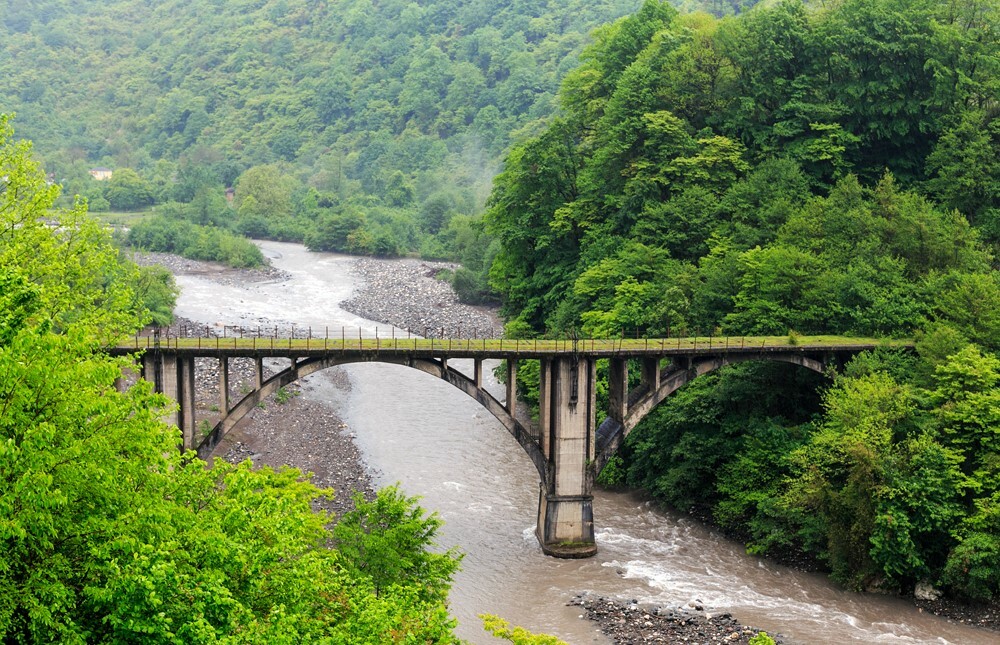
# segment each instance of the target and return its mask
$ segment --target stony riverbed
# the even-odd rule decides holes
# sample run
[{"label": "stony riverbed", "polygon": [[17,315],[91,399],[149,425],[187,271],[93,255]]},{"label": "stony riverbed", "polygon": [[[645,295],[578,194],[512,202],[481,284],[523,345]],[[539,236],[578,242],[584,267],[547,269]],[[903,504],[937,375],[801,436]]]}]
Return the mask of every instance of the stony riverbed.
[{"label": "stony riverbed", "polygon": [[[285,463],[314,474],[314,483],[337,490],[337,500],[327,507],[336,514],[350,508],[350,491],[373,495],[373,475],[362,461],[350,429],[330,408],[296,395],[303,386],[289,386],[279,400],[274,397],[252,412],[216,451],[216,456],[230,460],[253,459],[255,464],[279,467]],[[494,310],[459,304],[448,284],[434,277],[440,270],[450,268],[446,263],[358,258],[352,266],[365,283],[342,307],[358,315],[429,336],[432,329],[451,337],[495,332],[502,326]],[[697,643],[746,642],[757,631],[743,626],[727,614],[715,614],[710,607],[689,606],[664,608],[640,607],[631,602],[583,595],[573,601],[615,643],[680,642]],[[281,280],[287,276],[275,269],[241,271],[163,254],[137,258],[143,263],[161,263],[176,273],[198,274],[227,285],[244,285]],[[994,629],[1000,628],[1000,610],[996,604],[979,608],[946,601],[919,601],[921,610],[945,615],[957,622]],[[209,360],[196,368],[199,380],[198,418],[209,420],[218,415],[218,366]],[[230,396],[234,403],[253,380],[253,365],[234,362]],[[349,380],[335,367],[329,371],[340,388],[350,388]],[[202,333],[221,333],[216,328],[201,326]]]},{"label": "stony riverbed", "polygon": [[494,308],[461,304],[448,282],[435,277],[440,273],[458,268],[455,264],[411,259],[387,260],[372,258],[359,258],[354,263],[354,271],[364,279],[364,287],[340,305],[346,310],[371,320],[392,325],[424,337],[465,338],[495,338],[502,332],[503,326]]}]

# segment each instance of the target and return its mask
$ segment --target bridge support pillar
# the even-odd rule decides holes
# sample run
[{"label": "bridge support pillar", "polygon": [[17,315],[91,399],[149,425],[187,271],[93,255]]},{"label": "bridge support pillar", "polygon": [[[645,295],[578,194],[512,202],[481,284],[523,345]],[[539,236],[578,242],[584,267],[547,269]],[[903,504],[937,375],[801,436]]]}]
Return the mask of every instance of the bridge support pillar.
[{"label": "bridge support pillar", "polygon": [[595,360],[573,356],[550,359],[548,369],[543,367],[542,385],[548,392],[547,431],[549,472],[540,489],[537,530],[537,536],[543,550],[548,555],[567,558],[579,558],[593,556],[597,551],[594,533],[592,495],[593,482],[595,390],[594,386]]},{"label": "bridge support pillar", "polygon": [[551,430],[552,410],[552,370],[553,360],[541,357],[539,373],[539,406],[538,429],[538,442],[543,455],[547,460],[551,460],[553,439]]},{"label": "bridge support pillar", "polygon": [[255,357],[254,361],[255,367],[255,389],[259,390],[261,388],[264,381],[264,374],[263,359],[259,357]]},{"label": "bridge support pillar", "polygon": [[611,358],[609,362],[608,388],[609,404],[608,416],[622,424],[627,413],[628,397],[628,360],[621,358]]},{"label": "bridge support pillar", "polygon": [[506,368],[506,397],[505,406],[508,413],[513,416],[515,415],[516,407],[517,383],[517,360],[512,357],[507,359]]},{"label": "bridge support pillar", "polygon": [[230,412],[229,393],[229,362],[227,357],[221,357],[219,360],[219,371],[220,379],[219,383],[220,395],[220,410],[224,418]]},{"label": "bridge support pillar", "polygon": [[648,392],[654,392],[659,388],[660,382],[660,370],[658,357],[644,358],[642,364],[642,382]]},{"label": "bridge support pillar", "polygon": [[183,450],[195,448],[195,358],[152,352],[143,356],[143,377],[152,382],[156,391],[177,402],[178,408],[164,417],[164,422],[178,427],[181,432]]}]

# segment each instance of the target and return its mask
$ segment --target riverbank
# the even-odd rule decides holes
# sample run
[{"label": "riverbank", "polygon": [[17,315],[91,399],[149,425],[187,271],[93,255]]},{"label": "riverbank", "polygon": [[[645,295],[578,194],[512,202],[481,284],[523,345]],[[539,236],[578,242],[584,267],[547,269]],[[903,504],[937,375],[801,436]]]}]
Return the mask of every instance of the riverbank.
[{"label": "riverbank", "polygon": [[[730,643],[736,645],[746,645],[762,631],[742,624],[728,613],[712,614],[699,601],[693,601],[685,608],[644,607],[635,602],[627,602],[586,594],[574,598],[573,605],[581,607],[586,613],[586,617],[599,625],[603,633],[612,639],[615,644],[636,643]],[[768,634],[777,645],[785,642],[782,637]]]},{"label": "riverbank", "polygon": [[363,279],[363,287],[341,305],[345,310],[370,320],[392,325],[424,337],[463,338],[497,337],[503,331],[503,324],[494,308],[462,304],[449,283],[435,277],[439,272],[457,269],[457,264],[410,259],[388,260],[367,257],[355,259],[352,270]]}]

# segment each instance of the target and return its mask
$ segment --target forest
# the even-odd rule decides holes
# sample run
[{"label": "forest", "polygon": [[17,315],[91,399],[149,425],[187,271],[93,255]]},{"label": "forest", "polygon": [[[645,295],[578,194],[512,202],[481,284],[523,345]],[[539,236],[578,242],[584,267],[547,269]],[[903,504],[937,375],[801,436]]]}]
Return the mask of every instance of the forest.
[{"label": "forest", "polygon": [[[645,490],[668,505],[709,517],[757,553],[810,558],[848,588],[907,593],[925,581],[969,602],[995,601],[1000,591],[1000,290],[1000,4],[995,0],[778,0],[761,3],[578,2],[242,0],[238,2],[5,1],[0,23],[0,101],[17,115],[18,136],[36,140],[34,172],[20,143],[5,144],[4,180],[26,181],[45,208],[155,212],[130,231],[131,243],[250,265],[260,261],[237,235],[301,241],[314,250],[456,259],[465,297],[500,300],[508,337],[733,335],[830,333],[915,339],[915,351],[875,350],[825,378],[790,366],[743,364],[697,379],[666,401],[634,431],[602,480]],[[15,561],[0,565],[0,584],[37,584],[36,605],[0,606],[0,625],[57,624],[46,608],[106,603],[163,584],[193,585],[196,570],[225,587],[219,551],[196,552],[205,561],[177,560],[173,545],[196,539],[184,517],[208,513],[226,550],[234,528],[224,520],[243,500],[222,499],[208,510],[166,493],[177,476],[209,488],[220,476],[276,491],[271,503],[298,514],[313,490],[290,474],[233,470],[220,474],[165,457],[163,432],[133,448],[150,459],[155,473],[136,490],[113,486],[97,507],[149,509],[140,522],[124,522],[121,549],[145,539],[149,553],[123,570],[113,545],[89,569],[75,569],[90,540],[61,492],[55,509],[29,499],[40,521],[1,524],[4,539],[31,542]],[[21,264],[32,228],[14,223],[0,236],[0,365],[21,383],[41,379],[43,362],[18,362],[18,355],[50,357],[86,383],[107,423],[154,423],[160,401],[148,391],[123,400],[109,395],[113,362],[90,353],[101,335],[136,325],[148,310],[168,318],[169,279],[112,265],[105,251],[82,254],[125,287],[102,293],[52,240],[40,244],[59,270]],[[314,591],[283,586],[290,618],[324,593],[337,594],[348,612],[379,588],[344,564],[330,569]],[[204,601],[206,621],[270,630],[253,603],[263,591],[245,585]],[[389,620],[442,626],[440,596],[409,589],[405,580],[391,589],[406,599]],[[349,555],[315,555],[321,522],[291,520],[274,534],[309,556],[281,563],[291,569]],[[32,580],[30,564],[43,556],[65,562],[66,579]],[[45,390],[52,417],[43,434],[77,422],[55,393]],[[80,455],[94,438],[80,436],[45,460]],[[0,396],[37,415],[21,389],[7,388]],[[26,222],[40,211],[23,200],[8,208]],[[32,441],[11,425],[4,451]],[[87,173],[94,166],[114,168],[112,179],[97,183]],[[61,491],[92,492],[78,473]],[[533,386],[528,363],[519,370],[526,394]],[[149,519],[166,513],[175,519],[159,529]],[[242,554],[253,567],[268,550]],[[27,502],[4,492],[7,509]],[[16,477],[39,477],[29,466]]]},{"label": "forest", "polygon": [[[76,195],[87,197],[91,211],[130,211],[155,207],[163,221],[153,224],[159,234],[136,233],[134,245],[170,241],[161,234],[183,218],[194,224],[222,226],[251,237],[306,242],[310,248],[387,256],[418,252],[427,257],[463,260],[481,277],[488,246],[478,218],[503,154],[515,137],[540,130],[555,108],[559,82],[576,61],[593,28],[635,10],[640,0],[435,0],[428,2],[353,0],[320,3],[304,0],[172,1],[151,3],[140,0],[3,0],[0,4],[0,95],[3,111],[17,113],[18,135],[32,141],[46,171],[63,187],[63,206]],[[87,172],[96,166],[114,170],[110,181],[94,182]],[[232,208],[224,199],[225,188],[234,188]],[[208,259],[230,260],[224,252]]]},{"label": "forest", "polygon": [[996,385],[1000,376],[1000,288],[995,265],[1000,232],[1000,56],[997,3],[902,0],[847,0],[821,7],[785,0],[720,20],[705,14],[682,14],[666,3],[648,0],[637,13],[600,29],[560,88],[560,111],[542,133],[514,145],[497,179],[485,214],[486,230],[500,247],[488,272],[491,285],[501,294],[511,336],[736,335],[830,333],[916,338],[916,353],[882,350],[858,357],[830,381],[787,366],[743,365],[700,378],[662,404],[631,436],[606,480],[643,488],[670,505],[707,515],[762,554],[806,553],[850,588],[908,591],[918,582],[932,582],[965,599],[990,600],[1000,591],[1000,424]]}]

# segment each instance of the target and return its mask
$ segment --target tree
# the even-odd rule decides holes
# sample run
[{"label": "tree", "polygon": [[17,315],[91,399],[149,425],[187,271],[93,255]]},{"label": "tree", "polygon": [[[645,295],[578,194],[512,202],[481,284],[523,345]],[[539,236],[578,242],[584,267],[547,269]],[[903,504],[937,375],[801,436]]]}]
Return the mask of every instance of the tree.
[{"label": "tree", "polygon": [[932,177],[928,182],[928,189],[947,207],[957,209],[981,227],[989,240],[995,242],[1000,240],[1000,153],[998,149],[1000,141],[1000,121],[987,119],[980,111],[966,113],[958,124],[945,130],[927,159],[927,168]]},{"label": "tree", "polygon": [[252,167],[239,176],[235,190],[235,203],[241,217],[257,215],[268,219],[291,216],[293,209],[292,195],[296,184],[294,178],[285,175],[276,164]]},{"label": "tree", "polygon": [[425,515],[416,498],[405,496],[396,485],[381,489],[373,501],[367,501],[362,493],[355,493],[353,497],[355,508],[342,516],[333,530],[334,543],[346,567],[360,577],[370,581],[377,595],[384,593],[393,584],[405,585],[411,583],[420,587],[419,596],[425,600],[446,601],[452,575],[458,570],[462,557],[455,548],[439,553],[428,552],[428,547],[436,546],[435,537],[443,523],[436,514]]},{"label": "tree", "polygon": [[167,268],[157,265],[145,267],[140,267],[135,289],[137,298],[142,304],[143,308],[149,312],[151,324],[159,326],[169,325],[174,320],[173,311],[179,291],[173,276]]},{"label": "tree", "polygon": [[153,195],[149,185],[137,172],[129,168],[121,168],[114,171],[105,191],[105,195],[112,209],[128,211],[140,209],[153,204]]},{"label": "tree", "polygon": [[362,211],[352,207],[348,207],[338,212],[330,213],[322,217],[311,232],[306,236],[305,244],[311,251],[329,251],[344,252],[348,251],[351,235],[365,227],[366,220]]}]

